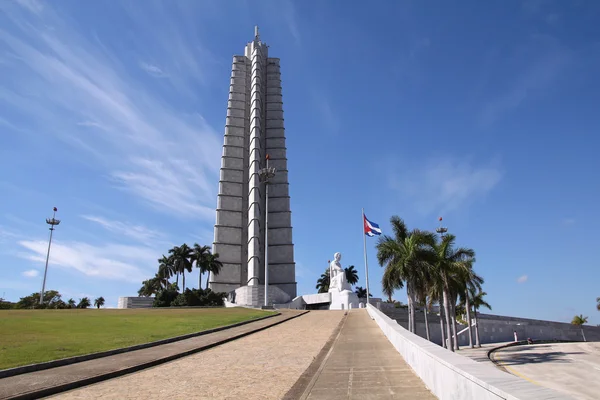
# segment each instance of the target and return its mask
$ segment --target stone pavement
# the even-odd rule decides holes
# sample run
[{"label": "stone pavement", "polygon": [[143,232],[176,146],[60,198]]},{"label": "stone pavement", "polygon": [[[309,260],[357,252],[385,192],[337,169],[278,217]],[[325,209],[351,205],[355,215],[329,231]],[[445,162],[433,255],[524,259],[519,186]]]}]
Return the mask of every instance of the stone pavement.
[{"label": "stone pavement", "polygon": [[378,399],[432,399],[436,398],[416,375],[388,340],[377,325],[369,316],[366,310],[350,310],[338,337],[328,355],[301,397],[302,400],[316,400],[359,399],[363,400]]},{"label": "stone pavement", "polygon": [[246,335],[258,329],[265,328],[285,321],[298,315],[299,311],[282,310],[280,315],[224,330],[171,343],[73,364],[25,374],[0,379],[0,399],[37,398],[70,389],[68,386],[78,382],[82,382],[79,386],[92,383],[139,370],[141,365],[146,364],[146,367],[159,364],[179,357],[183,354],[190,354],[227,340]]},{"label": "stone pavement", "polygon": [[184,358],[136,373],[57,395],[57,399],[114,399],[118,400],[175,399],[281,399],[313,361],[330,337],[342,319],[344,311],[312,311],[300,317],[271,328]]}]

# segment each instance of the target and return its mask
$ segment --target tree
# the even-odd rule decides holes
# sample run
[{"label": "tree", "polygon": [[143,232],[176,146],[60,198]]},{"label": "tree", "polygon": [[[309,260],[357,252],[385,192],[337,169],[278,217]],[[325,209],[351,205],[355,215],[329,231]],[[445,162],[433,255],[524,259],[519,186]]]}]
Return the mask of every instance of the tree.
[{"label": "tree", "polygon": [[431,271],[431,263],[434,258],[428,246],[434,239],[434,234],[416,229],[409,231],[401,218],[393,216],[390,221],[394,234],[393,238],[387,235],[380,237],[377,244],[377,257],[380,265],[385,267],[382,283],[384,294],[390,296],[394,290],[402,287],[404,282],[406,282],[409,311],[409,330],[415,333],[415,308],[417,284],[428,280],[428,276]]},{"label": "tree", "polygon": [[[355,288],[355,294],[360,298],[366,298],[367,296],[367,292],[366,288],[360,287],[360,286]],[[369,297],[371,297],[370,293],[369,292]]]},{"label": "tree", "polygon": [[180,246],[176,246],[169,250],[169,254],[171,255],[173,263],[177,272],[182,274],[182,282],[183,290],[185,291],[185,271],[192,272],[192,268],[193,250],[185,243]]},{"label": "tree", "polygon": [[475,325],[476,341],[476,346],[481,347],[479,331],[478,318],[477,312],[481,306],[492,310],[492,307],[483,298],[488,294],[480,289],[478,290],[474,288],[470,288],[472,302],[472,306],[474,310]]},{"label": "tree", "polygon": [[104,306],[105,302],[105,299],[101,296],[94,300],[94,306],[95,306],[99,309],[100,307]]},{"label": "tree", "polygon": [[142,287],[138,291],[138,296],[143,297],[149,297],[154,295],[159,292],[162,288],[162,282],[165,282],[160,277],[156,276],[153,278],[149,279],[142,282]]},{"label": "tree", "polygon": [[76,308],[76,303],[74,299],[70,298],[67,303],[69,309],[70,308]]},{"label": "tree", "polygon": [[599,297],[595,300],[597,301],[597,305],[596,306],[598,311],[600,311],[600,297]]},{"label": "tree", "polygon": [[456,236],[448,234],[437,240],[430,243],[436,257],[435,264],[435,276],[441,280],[443,291],[442,291],[446,323],[446,333],[448,338],[454,340],[448,340],[451,352],[457,347],[458,342],[455,318],[452,318],[450,302],[453,297],[453,293],[456,289],[454,282],[455,277],[469,269],[469,265],[475,262],[475,253],[472,249],[464,248],[454,248]]},{"label": "tree", "polygon": [[89,298],[87,297],[83,297],[85,298],[81,298],[76,308],[85,309],[91,306],[91,303]]},{"label": "tree", "polygon": [[346,281],[351,285],[355,285],[358,281],[359,280],[357,271],[353,265],[349,266],[344,269],[345,273]]},{"label": "tree", "polygon": [[[210,254],[210,246],[200,246],[197,242],[193,245],[191,261],[195,262],[195,266],[199,269],[199,275],[198,288],[201,289],[201,280],[202,274],[207,273],[210,275],[207,266],[207,259]],[[208,278],[207,280],[207,288],[208,286]]]},{"label": "tree", "polygon": [[588,318],[587,316],[585,317],[581,314],[575,316],[572,321],[571,324],[579,326],[586,324],[588,322]]},{"label": "tree", "polygon": [[169,280],[176,272],[174,267],[172,258],[163,255],[159,260],[158,258],[159,265],[157,274],[159,278],[164,280],[164,287],[169,287]]},{"label": "tree", "polygon": [[471,316],[471,302],[470,296],[471,292],[470,290],[472,287],[474,291],[480,291],[484,282],[484,279],[473,271],[473,262],[468,262],[467,265],[468,268],[463,270],[459,281],[460,287],[459,295],[460,299],[460,306],[464,307],[467,317],[467,323],[469,331],[469,344],[471,348],[474,348],[473,339],[473,334]]},{"label": "tree", "polygon": [[61,300],[61,295],[58,291],[54,290],[49,290],[44,292],[43,301],[41,305],[39,301],[40,299],[40,292],[35,292],[28,296],[23,297],[16,303],[16,308],[23,309],[28,309],[49,308],[51,309],[66,308],[66,304]]},{"label": "tree", "polygon": [[208,289],[210,274],[217,275],[219,274],[223,266],[222,262],[218,260],[219,254],[217,253],[211,254],[209,253],[206,258],[205,262],[206,264],[207,276],[206,285],[205,289]]},{"label": "tree", "polygon": [[329,289],[330,284],[330,280],[329,269],[328,267],[323,274],[320,277],[317,282],[317,284],[315,288],[318,289],[318,293],[327,293]]}]

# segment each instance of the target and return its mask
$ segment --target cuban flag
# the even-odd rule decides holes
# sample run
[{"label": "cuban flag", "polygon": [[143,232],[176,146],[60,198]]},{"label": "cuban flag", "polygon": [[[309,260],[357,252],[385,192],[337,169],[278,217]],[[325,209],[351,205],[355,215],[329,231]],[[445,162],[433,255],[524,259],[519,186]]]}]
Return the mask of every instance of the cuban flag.
[{"label": "cuban flag", "polygon": [[382,234],[382,232],[378,224],[375,223],[368,220],[365,214],[363,214],[364,233],[368,236],[372,237],[373,236]]}]

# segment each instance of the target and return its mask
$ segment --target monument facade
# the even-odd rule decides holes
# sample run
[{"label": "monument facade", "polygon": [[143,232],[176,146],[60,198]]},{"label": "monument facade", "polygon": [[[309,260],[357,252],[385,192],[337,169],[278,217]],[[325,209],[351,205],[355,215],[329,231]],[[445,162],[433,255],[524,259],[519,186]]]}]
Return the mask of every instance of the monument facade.
[{"label": "monument facade", "polygon": [[[292,230],[280,66],[280,60],[268,56],[269,48],[259,37],[258,28],[255,28],[254,39],[246,45],[244,55],[234,55],[233,60],[226,120],[214,233],[213,253],[217,253],[224,267],[218,275],[210,274],[209,283],[212,290],[229,293],[233,302],[240,305],[261,305],[264,301],[265,262],[268,266],[268,287],[270,303],[285,303],[296,297],[295,263]],[[275,176],[269,179],[268,216],[265,195],[267,183],[261,177],[261,172],[267,165],[267,154],[269,159],[269,167],[275,167]],[[268,239],[268,260],[265,260],[265,239]],[[268,233],[264,230],[268,217]]]}]

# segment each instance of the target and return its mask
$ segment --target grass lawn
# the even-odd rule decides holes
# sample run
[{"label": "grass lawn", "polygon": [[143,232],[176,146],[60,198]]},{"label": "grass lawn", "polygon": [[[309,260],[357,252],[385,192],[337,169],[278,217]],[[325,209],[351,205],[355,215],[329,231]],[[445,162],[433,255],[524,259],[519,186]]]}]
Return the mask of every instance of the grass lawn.
[{"label": "grass lawn", "polygon": [[158,308],[154,309],[115,309],[57,310],[0,310],[0,369],[2,369],[135,345],[258,318],[269,314],[271,312],[242,308],[189,309]]}]

